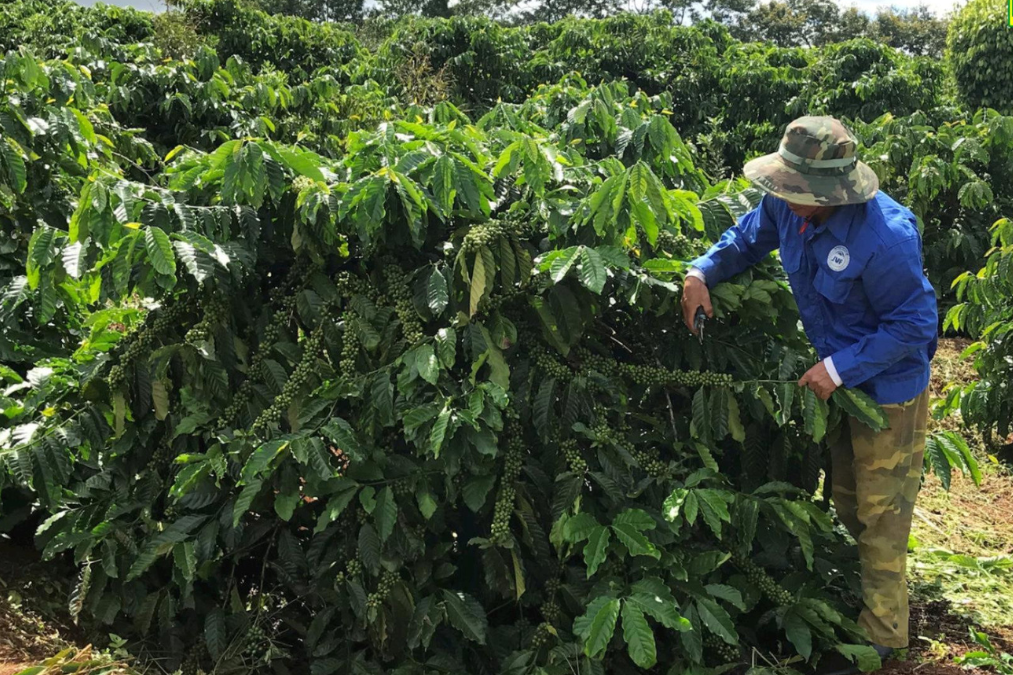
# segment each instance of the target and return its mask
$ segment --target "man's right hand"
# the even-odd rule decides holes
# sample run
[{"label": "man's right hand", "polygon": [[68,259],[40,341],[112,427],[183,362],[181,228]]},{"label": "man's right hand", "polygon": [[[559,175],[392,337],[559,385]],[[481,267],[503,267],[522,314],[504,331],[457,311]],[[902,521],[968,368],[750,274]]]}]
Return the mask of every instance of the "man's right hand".
[{"label": "man's right hand", "polygon": [[694,276],[690,276],[685,279],[682,301],[685,326],[696,336],[695,317],[697,308],[702,306],[708,318],[713,318],[713,310],[708,287],[704,282]]}]

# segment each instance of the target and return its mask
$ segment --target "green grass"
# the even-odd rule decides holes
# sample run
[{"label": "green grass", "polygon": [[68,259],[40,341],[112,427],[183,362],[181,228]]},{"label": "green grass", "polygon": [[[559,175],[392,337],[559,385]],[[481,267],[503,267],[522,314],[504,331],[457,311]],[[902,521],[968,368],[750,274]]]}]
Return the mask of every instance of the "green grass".
[{"label": "green grass", "polygon": [[[980,488],[967,477],[955,475],[948,492],[934,475],[927,477],[916,505],[908,564],[913,604],[924,606],[942,601],[949,615],[963,623],[979,626],[1005,643],[1013,634],[1013,472],[987,453],[979,435],[961,430],[979,461],[983,476]],[[932,388],[934,396],[939,396],[948,382],[966,383],[975,376],[969,361],[959,358],[965,345],[959,340],[943,340],[934,363]],[[937,635],[912,637],[931,644],[924,656],[946,656],[963,650],[935,642]],[[932,422],[933,429],[961,429],[959,416]]]}]

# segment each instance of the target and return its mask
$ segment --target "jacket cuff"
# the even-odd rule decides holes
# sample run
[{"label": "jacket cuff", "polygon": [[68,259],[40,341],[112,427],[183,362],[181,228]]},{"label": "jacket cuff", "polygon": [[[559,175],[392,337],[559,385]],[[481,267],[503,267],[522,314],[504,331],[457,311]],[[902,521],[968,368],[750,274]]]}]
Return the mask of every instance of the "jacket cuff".
[{"label": "jacket cuff", "polygon": [[[868,378],[861,364],[856,359],[854,351],[854,344],[852,346],[839,351],[826,359],[832,360],[834,370],[842,382],[842,386],[853,388],[858,386]],[[828,373],[831,371],[828,366]]]},{"label": "jacket cuff", "polygon": [[705,255],[690,262],[690,269],[687,273],[687,277],[691,275],[701,279],[706,285],[708,278],[715,279],[717,275],[715,273],[715,265],[713,261]]},{"label": "jacket cuff", "polygon": [[828,357],[824,360],[824,364],[828,373],[836,386],[841,387],[843,382],[833,362],[833,357]]},{"label": "jacket cuff", "polygon": [[697,267],[693,266],[686,274],[687,278],[691,277],[696,278],[702,282],[706,285],[707,282],[705,273]]}]

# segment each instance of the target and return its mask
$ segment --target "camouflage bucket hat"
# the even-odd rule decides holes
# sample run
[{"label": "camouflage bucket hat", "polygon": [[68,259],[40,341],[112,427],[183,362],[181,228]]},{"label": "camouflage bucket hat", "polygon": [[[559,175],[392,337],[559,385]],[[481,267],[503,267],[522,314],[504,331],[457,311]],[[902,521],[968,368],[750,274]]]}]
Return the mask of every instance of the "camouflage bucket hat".
[{"label": "camouflage bucket hat", "polygon": [[871,199],[879,189],[878,178],[870,167],[856,158],[857,138],[836,118],[807,116],[795,120],[788,125],[777,152],[746,162],[743,174],[762,190],[792,203],[813,206],[832,206],[865,202]]}]

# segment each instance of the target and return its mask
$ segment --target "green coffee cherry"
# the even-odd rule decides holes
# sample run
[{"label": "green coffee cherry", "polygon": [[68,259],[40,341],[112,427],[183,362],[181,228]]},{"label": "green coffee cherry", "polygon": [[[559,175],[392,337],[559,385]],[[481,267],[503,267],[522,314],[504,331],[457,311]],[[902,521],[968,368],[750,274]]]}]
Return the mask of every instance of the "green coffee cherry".
[{"label": "green coffee cherry", "polygon": [[420,342],[424,336],[421,323],[412,303],[412,294],[406,282],[407,272],[396,265],[387,265],[383,271],[387,286],[389,295],[393,300],[396,313],[401,324],[402,330],[407,341],[412,344]]},{"label": "green coffee cherry", "polygon": [[744,572],[748,581],[760,591],[770,601],[778,606],[784,607],[794,603],[794,597],[771,577],[763,568],[747,558],[737,555],[732,558],[733,563]]},{"label": "green coffee cherry", "polygon": [[587,471],[587,464],[581,455],[576,439],[568,439],[559,444],[559,446],[563,453],[571,472],[580,475]]},{"label": "green coffee cherry", "polygon": [[502,543],[509,538],[509,521],[513,512],[516,494],[514,485],[523,467],[524,446],[522,436],[522,430],[518,421],[510,419],[507,423],[505,431],[507,440],[503,471],[501,478],[500,488],[495,505],[491,530],[491,537],[495,542]]}]

